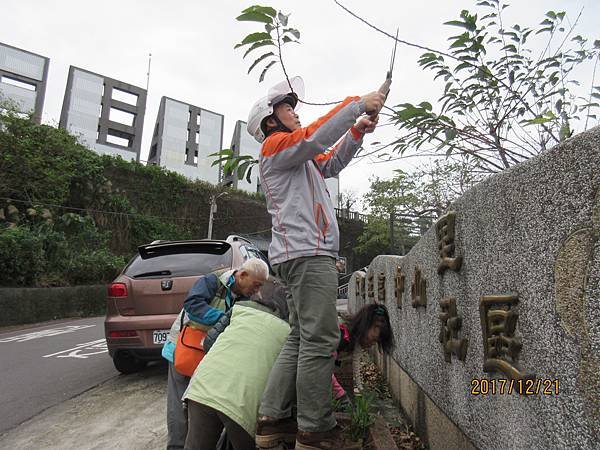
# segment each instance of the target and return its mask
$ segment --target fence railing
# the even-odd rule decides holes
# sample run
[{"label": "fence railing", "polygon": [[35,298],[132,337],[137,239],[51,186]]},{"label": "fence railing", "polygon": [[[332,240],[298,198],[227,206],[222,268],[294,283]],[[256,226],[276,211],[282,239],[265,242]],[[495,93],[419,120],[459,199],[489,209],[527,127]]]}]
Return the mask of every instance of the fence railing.
[{"label": "fence railing", "polygon": [[347,298],[348,296],[348,283],[345,284],[338,287],[338,291],[337,298]]},{"label": "fence railing", "polygon": [[338,219],[342,219],[355,220],[360,221],[364,223],[367,223],[369,219],[369,215],[359,213],[355,211],[350,210],[341,208],[335,208],[336,216]]},{"label": "fence railing", "polygon": [[[351,273],[344,275],[339,278],[338,294],[337,298],[347,298],[348,294],[348,290],[349,280],[355,271],[351,272]],[[358,271],[364,271],[368,270],[369,265],[355,270]]]}]

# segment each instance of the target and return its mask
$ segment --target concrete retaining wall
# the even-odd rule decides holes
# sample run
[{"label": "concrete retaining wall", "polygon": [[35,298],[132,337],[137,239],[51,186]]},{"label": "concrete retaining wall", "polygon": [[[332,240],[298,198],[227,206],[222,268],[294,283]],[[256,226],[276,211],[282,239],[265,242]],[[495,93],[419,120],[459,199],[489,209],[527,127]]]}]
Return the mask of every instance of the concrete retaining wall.
[{"label": "concrete retaining wall", "polygon": [[84,317],[104,314],[106,310],[106,285],[94,285],[92,286],[64,287],[46,288],[0,288],[0,326],[13,325],[40,322],[48,320],[71,317]]},{"label": "concrete retaining wall", "polygon": [[[349,286],[349,310],[354,311],[366,302],[384,301],[390,311],[397,347],[384,369],[398,402],[428,437],[432,449],[449,447],[438,436],[449,435],[439,423],[451,424],[475,447],[486,449],[597,448],[600,436],[600,231],[600,127],[575,137],[537,157],[481,182],[453,204],[455,239],[447,239],[445,256],[439,253],[440,236],[434,224],[407,256],[379,256],[372,261],[367,273],[354,273]],[[436,413],[448,420],[433,418]],[[521,386],[524,394],[516,394]]]}]

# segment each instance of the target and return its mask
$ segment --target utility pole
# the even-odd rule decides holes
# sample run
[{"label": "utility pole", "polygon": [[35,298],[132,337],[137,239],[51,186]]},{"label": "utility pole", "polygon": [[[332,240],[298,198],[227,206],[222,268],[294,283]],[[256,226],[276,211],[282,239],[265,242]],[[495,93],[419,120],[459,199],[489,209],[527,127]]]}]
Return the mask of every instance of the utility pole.
[{"label": "utility pole", "polygon": [[390,209],[389,226],[389,242],[390,248],[389,253],[391,254],[395,254],[394,229],[394,209]]},{"label": "utility pole", "polygon": [[216,200],[220,197],[228,194],[226,193],[228,192],[223,192],[217,195],[211,195],[210,200],[210,208],[209,217],[208,230],[208,234],[207,238],[212,240],[212,233],[213,227],[214,215],[217,211],[217,205]]},{"label": "utility pole", "polygon": [[149,53],[148,57],[148,61],[147,78],[147,85],[146,90],[148,93],[149,87],[150,78],[151,60],[152,55],[153,54]]}]

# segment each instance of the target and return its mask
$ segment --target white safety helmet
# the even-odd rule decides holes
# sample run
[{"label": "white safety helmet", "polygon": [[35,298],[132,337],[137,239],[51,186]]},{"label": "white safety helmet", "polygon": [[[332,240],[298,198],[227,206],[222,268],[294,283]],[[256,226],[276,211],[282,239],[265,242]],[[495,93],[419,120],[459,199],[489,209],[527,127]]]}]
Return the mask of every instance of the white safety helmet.
[{"label": "white safety helmet", "polygon": [[[261,144],[266,137],[263,127],[263,121],[273,114],[275,106],[283,102],[289,103],[292,107],[296,109],[298,104],[298,100],[304,99],[304,83],[301,77],[297,76],[290,79],[289,85],[287,79],[270,88],[267,95],[256,102],[252,107],[248,117],[247,126],[248,132]],[[290,83],[292,88],[290,90]]]}]

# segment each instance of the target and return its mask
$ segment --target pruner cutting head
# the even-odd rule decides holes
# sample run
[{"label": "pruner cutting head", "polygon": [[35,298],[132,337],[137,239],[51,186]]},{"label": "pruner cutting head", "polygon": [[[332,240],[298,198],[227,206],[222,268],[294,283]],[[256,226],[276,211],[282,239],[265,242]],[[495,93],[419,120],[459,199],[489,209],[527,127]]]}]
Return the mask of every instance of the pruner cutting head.
[{"label": "pruner cutting head", "polygon": [[379,89],[379,92],[385,94],[386,98],[389,93],[390,87],[392,80],[392,76],[394,67],[395,59],[397,45],[398,39],[397,41],[399,29],[397,29],[394,45],[391,57],[390,65],[388,70],[386,74],[386,79]]}]

